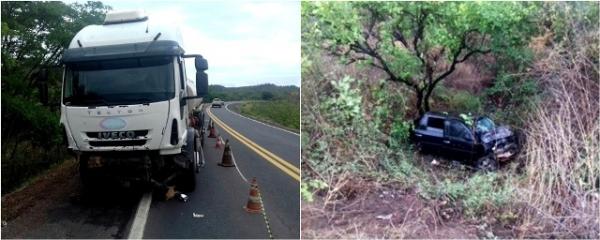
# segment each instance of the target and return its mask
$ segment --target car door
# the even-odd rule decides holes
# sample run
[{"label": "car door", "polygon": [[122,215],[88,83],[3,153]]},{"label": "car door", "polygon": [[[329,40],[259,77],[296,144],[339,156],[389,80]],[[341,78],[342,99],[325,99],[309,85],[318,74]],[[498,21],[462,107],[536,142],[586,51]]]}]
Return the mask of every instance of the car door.
[{"label": "car door", "polygon": [[421,143],[424,147],[433,149],[438,150],[442,147],[442,143],[444,127],[444,118],[437,117],[431,116],[422,118],[418,126],[414,131],[414,136],[416,141]]},{"label": "car door", "polygon": [[446,151],[454,157],[462,159],[469,159],[472,157],[474,142],[474,137],[472,133],[465,123],[456,119],[448,119],[445,124],[445,136],[444,140]]}]

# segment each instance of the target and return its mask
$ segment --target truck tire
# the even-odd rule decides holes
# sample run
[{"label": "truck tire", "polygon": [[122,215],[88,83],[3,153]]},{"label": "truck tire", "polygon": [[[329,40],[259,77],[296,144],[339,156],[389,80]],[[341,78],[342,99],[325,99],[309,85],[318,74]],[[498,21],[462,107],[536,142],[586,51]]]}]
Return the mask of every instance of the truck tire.
[{"label": "truck tire", "polygon": [[485,172],[488,172],[497,170],[498,166],[498,162],[497,159],[494,158],[493,154],[489,154],[482,157],[477,160],[476,165],[477,170]]},{"label": "truck tire", "polygon": [[196,184],[196,169],[195,138],[195,132],[193,128],[188,129],[186,144],[182,149],[182,153],[188,161],[187,167],[183,171],[179,182],[180,190],[184,192],[191,192],[195,190]]}]

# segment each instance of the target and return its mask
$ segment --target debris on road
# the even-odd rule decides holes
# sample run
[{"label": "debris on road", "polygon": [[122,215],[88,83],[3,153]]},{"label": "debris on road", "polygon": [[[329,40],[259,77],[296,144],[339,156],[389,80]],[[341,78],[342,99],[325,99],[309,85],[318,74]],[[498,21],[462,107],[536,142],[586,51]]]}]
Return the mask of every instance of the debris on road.
[{"label": "debris on road", "polygon": [[188,198],[189,198],[186,194],[180,193],[178,195],[178,200],[182,201],[183,202],[187,202]]},{"label": "debris on road", "polygon": [[165,194],[165,200],[169,200],[174,197],[175,197],[175,196],[177,192],[175,190],[175,186],[169,186],[166,188],[168,188]]},{"label": "debris on road", "polygon": [[193,218],[204,218],[204,214],[195,213],[194,211],[193,216]]}]

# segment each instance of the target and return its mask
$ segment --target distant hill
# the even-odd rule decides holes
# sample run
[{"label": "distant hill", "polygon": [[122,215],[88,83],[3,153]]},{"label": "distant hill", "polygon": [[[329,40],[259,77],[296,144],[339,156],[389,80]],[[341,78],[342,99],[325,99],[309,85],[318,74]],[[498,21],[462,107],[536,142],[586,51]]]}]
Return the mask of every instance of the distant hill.
[{"label": "distant hill", "polygon": [[227,87],[220,85],[210,85],[208,95],[205,99],[210,102],[214,98],[219,98],[225,101],[255,100],[284,100],[299,101],[299,87],[291,85],[289,86],[279,86],[272,84],[261,84],[261,85],[238,87]]}]

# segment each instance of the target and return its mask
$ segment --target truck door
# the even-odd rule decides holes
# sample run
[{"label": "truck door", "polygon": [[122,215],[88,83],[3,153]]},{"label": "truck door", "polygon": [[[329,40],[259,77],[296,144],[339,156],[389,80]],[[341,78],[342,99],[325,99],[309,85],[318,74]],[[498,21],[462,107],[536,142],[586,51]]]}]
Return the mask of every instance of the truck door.
[{"label": "truck door", "polygon": [[474,139],[472,134],[468,127],[462,122],[458,120],[454,119],[448,119],[445,124],[445,136],[444,140],[446,151],[454,157],[462,159],[471,159],[473,151]]}]

